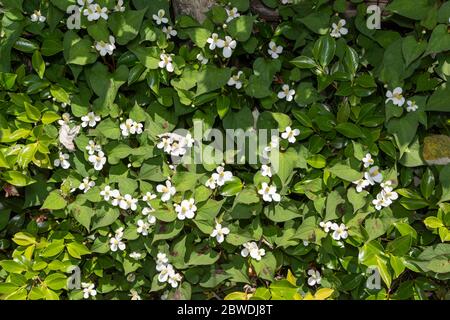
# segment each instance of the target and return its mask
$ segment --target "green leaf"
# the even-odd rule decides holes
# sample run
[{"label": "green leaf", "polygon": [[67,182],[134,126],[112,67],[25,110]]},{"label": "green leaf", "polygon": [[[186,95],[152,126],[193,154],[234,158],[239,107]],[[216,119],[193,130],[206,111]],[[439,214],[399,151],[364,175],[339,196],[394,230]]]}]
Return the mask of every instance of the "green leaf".
[{"label": "green leaf", "polygon": [[6,271],[10,273],[19,274],[26,270],[26,268],[24,265],[12,260],[2,260],[4,261],[0,261],[0,266]]},{"label": "green leaf", "polygon": [[282,201],[282,202],[264,207],[264,214],[271,220],[275,222],[283,222],[291,220],[297,218],[301,216],[301,214],[298,209],[298,204],[293,201]]},{"label": "green leaf", "polygon": [[23,104],[25,105],[25,109],[27,116],[31,121],[36,122],[40,120],[41,114],[39,109],[26,102]]},{"label": "green leaf", "polygon": [[326,35],[319,38],[315,43],[313,50],[313,54],[315,58],[319,63],[322,67],[325,67],[330,63],[334,56],[336,49],[336,43],[334,39],[330,35]]},{"label": "green leaf", "polygon": [[422,55],[425,51],[427,46],[427,44],[425,41],[417,42],[413,36],[409,36],[405,38],[404,37],[402,44],[402,50],[404,59],[407,66]]},{"label": "green leaf", "polygon": [[131,10],[127,8],[124,12],[120,12],[114,13],[109,16],[108,22],[108,26],[112,31],[116,38],[116,42],[120,45],[124,45],[131,41],[138,35],[142,21],[147,9],[139,10]]},{"label": "green leaf", "polygon": [[227,30],[233,39],[234,39],[240,42],[244,42],[248,40],[249,39],[253,29],[253,24],[255,20],[255,18],[251,16],[245,15],[243,15],[239,17],[232,20],[228,25]]},{"label": "green leaf", "polygon": [[307,69],[314,68],[318,67],[317,63],[311,58],[306,56],[300,56],[296,58],[295,58],[289,62],[294,65],[296,65],[295,66],[303,69]]},{"label": "green leaf", "polygon": [[336,130],[343,135],[349,138],[357,138],[364,137],[364,135],[360,127],[354,124],[349,122],[344,122],[346,123],[340,123],[336,126]]},{"label": "green leaf", "polygon": [[6,171],[1,174],[2,179],[11,184],[16,186],[23,187],[31,184],[35,182],[35,180],[24,174],[18,171]]},{"label": "green leaf", "polygon": [[86,255],[91,253],[89,249],[83,244],[78,242],[72,242],[68,244],[67,243],[66,247],[68,251],[69,255],[80,260],[82,255]]},{"label": "green leaf", "polygon": [[352,182],[362,178],[362,173],[359,172],[353,169],[347,165],[339,163],[328,169],[330,172],[336,176],[344,180]]},{"label": "green leaf", "polygon": [[402,256],[406,255],[409,251],[411,247],[413,241],[411,235],[406,235],[401,237],[400,237],[393,240],[393,241],[389,242],[386,248],[387,252],[389,252],[396,256]]},{"label": "green leaf", "polygon": [[432,7],[431,2],[427,0],[417,0],[413,2],[406,0],[393,0],[385,9],[405,17],[416,20],[421,20],[425,18],[428,12]]},{"label": "green leaf", "polygon": [[36,143],[29,144],[25,146],[21,149],[19,154],[17,158],[17,164],[22,168],[26,168],[28,165],[33,159],[37,151],[39,146],[39,142],[34,142]]},{"label": "green leaf", "polygon": [[224,185],[221,190],[221,195],[227,197],[233,196],[237,194],[242,190],[243,186],[242,182],[239,178],[234,176],[230,181],[227,181]]},{"label": "green leaf", "polygon": [[65,33],[63,45],[64,45],[64,56],[66,60],[66,63],[70,64],[81,65],[85,65],[93,63],[97,59],[97,55],[92,48],[92,42],[86,38],[81,38],[73,31],[69,31]]},{"label": "green leaf", "polygon": [[434,53],[438,53],[450,50],[450,35],[447,31],[447,25],[441,24],[434,28],[434,29],[431,35],[426,51],[426,55]]},{"label": "green leaf", "polygon": [[192,172],[188,172],[186,171],[184,172],[177,172],[173,177],[173,183],[178,193],[179,192],[183,192],[187,191],[194,190],[197,183],[197,180],[202,176],[200,175]]},{"label": "green leaf", "polygon": [[62,209],[66,207],[67,203],[67,201],[63,198],[58,190],[53,190],[55,191],[50,192],[40,209],[57,210]]},{"label": "green leaf", "polygon": [[42,251],[41,250],[40,256],[47,258],[56,256],[57,255],[63,251],[65,247],[64,240],[62,239],[60,240],[54,240],[48,244],[46,248]]},{"label": "green leaf", "polygon": [[227,68],[219,68],[212,66],[208,66],[203,70],[198,72],[196,79],[197,83],[197,87],[196,96],[209,92],[213,91],[222,87],[226,84],[231,76],[231,69]]},{"label": "green leaf", "polygon": [[61,273],[52,273],[45,278],[44,283],[51,289],[56,290],[60,290],[66,287],[67,281],[67,276]]},{"label": "green leaf", "polygon": [[433,216],[428,216],[424,221],[424,223],[428,228],[432,229],[436,229],[441,227],[444,226],[444,225],[441,219],[438,218]]},{"label": "green leaf", "polygon": [[44,75],[45,69],[45,63],[42,57],[40,52],[37,50],[33,53],[32,60],[32,64],[33,68],[37,73],[42,80]]},{"label": "green leaf", "polygon": [[18,232],[20,233],[16,233],[12,239],[15,243],[21,246],[29,246],[37,243],[36,240],[36,238],[32,235],[28,233],[24,232]]}]

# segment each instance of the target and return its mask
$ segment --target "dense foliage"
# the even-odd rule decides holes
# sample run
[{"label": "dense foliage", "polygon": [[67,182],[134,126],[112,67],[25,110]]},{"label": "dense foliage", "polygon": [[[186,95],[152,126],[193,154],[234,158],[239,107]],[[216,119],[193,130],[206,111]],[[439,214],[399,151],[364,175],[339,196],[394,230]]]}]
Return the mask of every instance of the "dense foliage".
[{"label": "dense foliage", "polygon": [[[380,29],[367,29],[367,5],[361,0],[262,0],[278,18],[267,20],[249,7],[249,0],[228,0],[213,6],[202,23],[182,14],[175,19],[168,0],[118,0],[2,0],[0,41],[0,179],[3,189],[0,206],[0,298],[8,299],[302,299],[449,299],[448,282],[450,275],[450,153],[449,149],[450,75],[450,2],[435,0],[393,0],[384,10]],[[192,141],[194,122],[201,121],[203,129],[279,129],[265,153],[280,145],[279,171],[267,164],[235,163],[175,164],[172,156],[190,155],[192,143],[208,145],[209,141]],[[176,128],[190,129],[190,135],[171,134]],[[356,7],[355,16],[347,16],[350,3]],[[67,28],[77,24],[76,10],[80,10],[80,28]]]}]

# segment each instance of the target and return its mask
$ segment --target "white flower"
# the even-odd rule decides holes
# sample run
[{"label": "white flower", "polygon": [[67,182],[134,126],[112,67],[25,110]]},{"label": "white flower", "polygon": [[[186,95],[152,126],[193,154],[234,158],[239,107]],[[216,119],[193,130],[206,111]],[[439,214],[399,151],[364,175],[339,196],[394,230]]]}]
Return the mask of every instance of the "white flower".
[{"label": "white flower", "polygon": [[130,133],[135,134],[141,134],[143,131],[143,125],[142,123],[134,122],[131,128]]},{"label": "white flower", "polygon": [[383,206],[384,207],[388,207],[392,202],[391,200],[384,197],[383,191],[379,193],[378,192],[376,199],[375,198],[372,202],[375,207],[377,210],[381,210]]},{"label": "white flower", "polygon": [[143,196],[142,200],[148,203],[146,204],[149,204],[149,200],[150,201],[156,198],[158,196],[155,194],[150,193],[152,192],[148,192]]},{"label": "white flower", "polygon": [[270,185],[270,186],[265,182],[264,181],[261,185],[261,189],[258,190],[258,192],[261,196],[262,195],[264,201],[269,202],[276,201],[274,202],[279,202],[280,200],[280,194],[276,193],[276,188],[274,185]]},{"label": "white flower", "polygon": [[86,115],[81,117],[82,123],[81,125],[83,128],[88,126],[89,124],[89,127],[95,127],[98,121],[99,122],[101,119],[101,117],[96,115],[95,114],[94,112],[90,112]]},{"label": "white flower", "polygon": [[124,229],[125,228],[121,227],[115,230],[115,237],[118,238],[122,238],[124,234]]},{"label": "white flower", "polygon": [[[153,207],[149,206],[150,207],[145,207],[142,209],[142,213],[144,216],[148,216],[149,214],[148,218],[150,220],[148,221],[156,219],[151,215],[149,215],[152,211],[153,212],[156,210]],[[152,223],[154,223],[153,221]]]},{"label": "white flower", "polygon": [[261,172],[262,176],[272,177],[272,174],[271,167],[264,164],[261,167]]},{"label": "white flower", "polygon": [[131,300],[142,300],[140,296],[136,290],[132,289],[131,288],[129,296],[131,297]]},{"label": "white flower", "polygon": [[125,194],[119,202],[119,207],[125,210],[131,209],[132,211],[136,211],[137,209],[137,205],[138,199],[133,198],[130,194]]},{"label": "white flower", "polygon": [[171,147],[171,149],[170,154],[173,156],[181,156],[185,154],[187,150],[186,149],[183,144],[177,141],[173,141]]},{"label": "white flower", "polygon": [[382,195],[384,199],[392,201],[398,199],[398,195],[395,191],[394,192],[392,187],[385,187],[381,192]]},{"label": "white flower", "polygon": [[[147,217],[147,219],[148,223],[152,225],[156,223],[156,217],[154,216],[149,214]],[[145,207],[144,209],[146,209]]]},{"label": "white flower", "polygon": [[60,127],[59,134],[59,138],[58,136],[59,141],[66,149],[70,151],[74,151],[75,149],[74,140],[78,134],[81,128],[79,125],[72,128],[65,124],[64,124]]},{"label": "white flower", "polygon": [[303,244],[306,248],[309,244],[309,241],[305,240],[303,240]]},{"label": "white flower", "polygon": [[406,107],[407,112],[415,112],[418,108],[417,103],[416,105],[415,101],[409,100],[407,102],[407,109]]},{"label": "white flower", "polygon": [[224,57],[227,58],[231,57],[233,51],[236,47],[237,44],[235,40],[234,40],[229,36],[225,36],[225,40],[220,40],[218,41],[217,46],[219,48],[223,48],[223,52],[222,52]]},{"label": "white flower", "polygon": [[114,10],[116,12],[123,12],[125,11],[125,7],[123,5],[123,0],[118,0],[117,4],[115,5]]},{"label": "white flower", "polygon": [[373,166],[375,167],[371,167],[368,172],[365,172],[364,177],[368,180],[371,185],[373,185],[376,183],[381,183],[383,179],[383,177],[380,171],[378,166]]},{"label": "white flower", "polygon": [[171,137],[162,137],[160,141],[158,142],[157,147],[159,149],[163,149],[165,153],[170,153],[172,149],[172,145],[173,141]]},{"label": "white flower", "polygon": [[91,283],[88,283],[82,282],[81,285],[83,289],[83,296],[86,300],[87,299],[91,296],[93,297],[96,296],[97,293],[95,289],[95,285]]},{"label": "white flower", "polygon": [[219,223],[216,223],[215,229],[214,229],[210,235],[212,237],[216,237],[216,239],[218,243],[222,243],[224,240],[225,235],[229,234],[230,232],[229,228],[225,227],[221,227],[223,226]]},{"label": "white flower", "polygon": [[268,52],[271,56],[273,59],[277,59],[279,56],[283,51],[283,47],[281,46],[277,46],[275,42],[273,41],[272,40],[269,44],[269,47]]},{"label": "white flower", "polygon": [[260,261],[263,255],[264,257],[265,253],[265,250],[263,249],[259,249],[257,244],[255,243],[257,242],[247,242],[243,244],[243,248],[244,247],[241,251],[241,255],[242,257],[246,257],[249,255],[254,259],[258,261]]},{"label": "white flower", "polygon": [[384,102],[387,103],[391,100],[393,104],[398,106],[401,107],[405,103],[405,99],[402,94],[403,91],[401,87],[397,87],[391,92],[389,89],[386,93],[387,100]]},{"label": "white flower", "polygon": [[95,4],[90,4],[90,5],[86,7],[83,11],[83,15],[86,16],[87,16],[88,21],[94,21],[99,19],[100,18],[100,14],[97,11],[97,5]]},{"label": "white flower", "polygon": [[137,226],[138,226],[136,231],[144,236],[146,236],[148,235],[148,231],[150,227],[150,224],[140,219],[140,220],[137,221]]},{"label": "white flower", "polygon": [[83,178],[83,182],[79,185],[78,189],[80,190],[84,190],[84,194],[85,193],[94,186],[95,186],[95,182],[89,180],[89,177],[85,177],[87,178]]},{"label": "white flower", "polygon": [[172,186],[171,181],[167,180],[165,181],[165,185],[159,184],[156,188],[157,192],[162,193],[161,200],[161,201],[165,202],[169,200],[176,192],[176,190],[174,186]]},{"label": "white flower", "polygon": [[65,125],[69,125],[71,122],[71,116],[70,114],[66,112],[67,113],[63,113],[61,117],[63,119],[58,120],[58,124],[62,126]]},{"label": "white flower", "polygon": [[296,129],[292,130],[291,127],[287,126],[285,130],[281,135],[281,136],[283,139],[287,139],[290,143],[294,143],[296,142],[296,138],[294,138],[300,134],[300,133],[299,129]]},{"label": "white flower", "polygon": [[88,144],[85,149],[88,150],[88,154],[91,155],[92,155],[96,152],[98,152],[102,150],[100,145],[97,145],[93,140],[89,140]]},{"label": "white flower", "polygon": [[228,17],[227,18],[226,23],[228,23],[232,20],[240,16],[239,12],[238,14],[238,9],[235,7],[234,7],[231,9],[225,8],[226,12]]},{"label": "white flower", "polygon": [[308,278],[307,282],[309,286],[313,286],[321,283],[321,277],[320,272],[316,270],[311,269],[307,272],[310,277]]},{"label": "white flower", "polygon": [[381,188],[385,189],[386,188],[390,188],[392,186],[392,182],[391,180],[387,180],[385,181],[380,184]]},{"label": "white flower", "polygon": [[181,282],[182,278],[182,277],[179,273],[171,272],[169,273],[169,277],[167,281],[172,287],[172,288],[176,288],[177,287],[179,282]]},{"label": "white flower", "polygon": [[172,63],[172,58],[171,56],[164,53],[163,52],[160,56],[161,61],[158,63],[159,67],[163,69],[165,68],[168,72],[172,72],[174,71],[174,67]]},{"label": "white flower", "polygon": [[120,195],[118,190],[111,190],[111,187],[107,185],[107,186],[103,187],[105,188],[100,192],[101,197],[102,195],[105,201],[109,201],[111,198],[115,198],[119,196],[121,196]]},{"label": "white flower", "polygon": [[95,154],[89,156],[88,160],[94,165],[94,169],[98,171],[102,170],[103,166],[106,162],[107,159],[106,158],[103,152],[104,151],[99,151],[96,156]]},{"label": "white flower", "polygon": [[176,36],[177,35],[177,31],[171,26],[164,26],[162,29],[162,31],[166,34],[166,38],[169,39],[172,37]]},{"label": "white flower", "polygon": [[292,0],[281,0],[281,3],[284,5],[288,4],[292,4]]},{"label": "white flower", "polygon": [[216,168],[216,172],[218,173],[214,173],[213,172],[212,177],[217,185],[219,186],[223,186],[226,182],[231,180],[233,176],[231,172],[232,171],[225,171],[224,167],[222,166],[220,166]]},{"label": "white flower", "polygon": [[165,15],[165,10],[161,9],[159,10],[158,11],[156,16],[155,13],[152,17],[155,21],[157,25],[164,24],[168,23],[168,18],[164,17]]},{"label": "white flower", "polygon": [[161,271],[162,270],[162,266],[164,266],[168,264],[168,259],[165,253],[158,252],[160,253],[157,254],[156,269],[157,271]]},{"label": "white flower", "polygon": [[143,125],[140,123],[138,123],[131,119],[127,119],[125,122],[120,124],[120,128],[122,132],[122,136],[126,137],[130,135],[131,134],[141,134],[143,131]]},{"label": "white flower", "polygon": [[217,47],[222,48],[218,46],[219,42],[222,46],[223,48],[223,40],[220,40],[217,33],[212,33],[210,37],[210,38],[207,39],[207,43],[209,43],[209,48],[210,50],[214,50]]},{"label": "white flower", "polygon": [[54,166],[57,167],[61,166],[63,169],[67,169],[71,166],[70,165],[69,161],[66,160],[69,159],[69,155],[65,153],[59,152],[59,156],[58,158],[54,160]]},{"label": "white flower", "polygon": [[275,136],[271,136],[271,142],[270,140],[269,145],[264,148],[264,152],[268,153],[272,150],[278,148],[279,144],[279,137],[274,135]]},{"label": "white flower", "polygon": [[329,232],[331,228],[333,223],[331,221],[323,222],[323,221],[319,223],[319,226],[323,228],[326,233],[328,233]]},{"label": "white flower", "polygon": [[91,4],[92,2],[93,4],[93,0],[77,0],[78,5],[81,7],[80,9]]},{"label": "white flower", "polygon": [[129,257],[130,255],[130,259],[131,258],[135,260],[137,260],[141,259],[142,255],[143,254],[133,251],[135,252],[130,253]]},{"label": "white flower", "polygon": [[198,61],[200,61],[201,64],[207,64],[209,60],[209,59],[204,57],[201,52],[200,54],[199,52],[196,57]]},{"label": "white flower", "polygon": [[359,179],[359,180],[354,181],[351,183],[356,184],[356,191],[358,192],[362,192],[364,188],[370,185],[370,182],[367,180],[363,179]]},{"label": "white flower", "polygon": [[119,190],[116,189],[111,192],[112,202],[110,203],[114,206],[118,206],[120,202],[121,200],[122,202],[123,198],[120,194]]},{"label": "white flower", "polygon": [[41,14],[40,10],[35,10],[33,14],[30,17],[32,22],[41,22],[41,23],[46,21],[46,17]]},{"label": "white flower", "polygon": [[244,72],[240,71],[235,75],[231,76],[227,83],[228,86],[234,86],[237,88],[235,89],[240,89],[242,87],[242,83],[239,79],[242,73]]},{"label": "white flower", "polygon": [[332,238],[336,240],[345,239],[348,237],[347,227],[342,223],[339,226],[337,223],[333,223],[331,227],[332,230],[334,231],[332,235]]},{"label": "white flower", "polygon": [[331,36],[337,38],[341,37],[341,35],[345,35],[348,33],[348,29],[344,27],[346,25],[346,21],[343,19],[342,19],[336,24],[337,23],[332,23],[332,30],[330,33]]},{"label": "white flower", "polygon": [[116,252],[118,249],[122,251],[125,250],[126,246],[124,242],[122,242],[122,238],[117,236],[115,236],[110,238],[110,250],[114,252]]},{"label": "white flower", "polygon": [[170,274],[174,273],[174,270],[172,265],[170,264],[161,264],[160,267],[160,272],[158,276],[158,281],[163,283],[167,281],[169,277]]},{"label": "white flower", "polygon": [[95,47],[98,52],[99,50],[99,52],[101,56],[105,56],[106,54],[111,55],[112,55],[116,47],[115,44],[115,40],[114,36],[110,35],[109,38],[109,42],[99,41],[95,42]]},{"label": "white flower", "polygon": [[286,99],[286,101],[292,101],[294,97],[295,93],[295,91],[294,89],[290,89],[289,85],[285,84],[282,87],[282,91],[278,92],[277,96],[278,96],[279,99]]},{"label": "white flower", "polygon": [[108,13],[107,15],[108,9],[105,7],[101,7],[100,5],[96,4],[95,7],[95,9],[99,17],[98,20],[100,17],[103,18],[104,20],[108,20]]},{"label": "white flower", "polygon": [[177,212],[177,216],[179,220],[189,219],[193,218],[197,209],[195,202],[193,198],[192,198],[188,200],[183,200],[180,205],[176,204],[175,205],[175,211]]},{"label": "white flower", "polygon": [[373,161],[372,157],[370,153],[368,153],[365,155],[366,156],[362,158],[362,162],[363,162],[365,168],[367,168],[374,164],[374,159]]},{"label": "white flower", "polygon": [[205,186],[209,187],[211,189],[215,189],[216,187],[216,181],[212,175],[207,181],[206,180]]}]

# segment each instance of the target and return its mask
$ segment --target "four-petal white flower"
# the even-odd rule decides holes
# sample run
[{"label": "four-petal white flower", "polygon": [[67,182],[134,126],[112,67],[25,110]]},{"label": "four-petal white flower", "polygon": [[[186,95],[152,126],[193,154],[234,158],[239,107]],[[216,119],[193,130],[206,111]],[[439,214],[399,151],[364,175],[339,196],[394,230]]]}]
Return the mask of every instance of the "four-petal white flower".
[{"label": "four-petal white flower", "polygon": [[258,194],[262,195],[263,200],[267,202],[273,202],[271,201],[279,202],[281,199],[280,194],[278,194],[275,186],[274,185],[270,185],[269,187],[268,183],[264,182],[261,185],[261,189],[258,190]]},{"label": "four-petal white flower", "polygon": [[391,100],[393,104],[398,106],[401,107],[405,103],[405,99],[402,94],[403,93],[403,89],[401,87],[397,87],[392,91],[388,90],[386,93],[386,99],[385,103],[387,103]]},{"label": "four-petal white flower", "polygon": [[344,19],[340,19],[338,23],[332,23],[332,30],[330,33],[331,36],[337,38],[342,37],[340,36],[344,35],[348,34],[348,29],[344,27],[346,25],[346,21]]},{"label": "four-petal white flower", "polygon": [[174,186],[173,187],[171,181],[167,180],[165,181],[165,185],[161,184],[157,185],[156,190],[158,191],[156,192],[162,193],[161,200],[161,201],[166,202],[176,193],[176,190]]},{"label": "four-petal white flower", "polygon": [[286,99],[286,101],[292,101],[295,95],[295,90],[290,88],[288,84],[284,84],[282,87],[282,91],[278,92],[277,96],[278,96],[279,99]]},{"label": "four-petal white flower", "polygon": [[211,237],[215,237],[218,243],[222,243],[224,241],[225,235],[229,234],[230,232],[229,228],[225,227],[221,227],[223,226],[219,223],[216,223],[216,225],[214,229],[210,235]]}]

